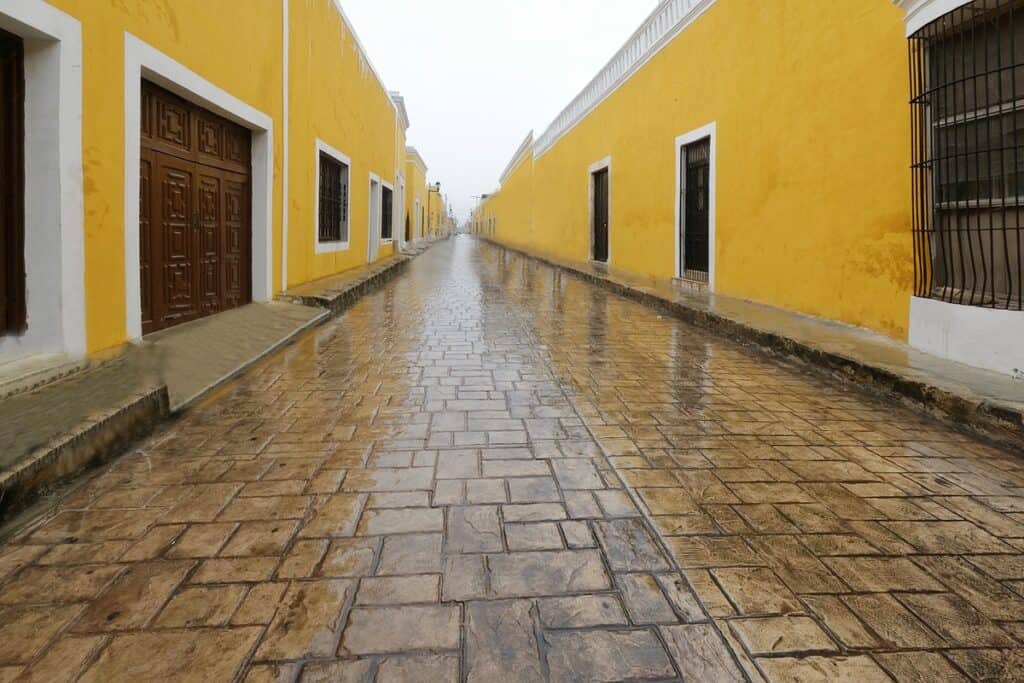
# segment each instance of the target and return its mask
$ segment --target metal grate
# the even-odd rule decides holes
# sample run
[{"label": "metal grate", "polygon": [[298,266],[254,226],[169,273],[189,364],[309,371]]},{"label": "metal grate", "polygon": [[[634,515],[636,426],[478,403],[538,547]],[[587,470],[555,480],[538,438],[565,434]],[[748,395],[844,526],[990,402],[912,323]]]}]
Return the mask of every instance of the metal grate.
[{"label": "metal grate", "polygon": [[347,166],[325,153],[321,151],[319,169],[320,177],[319,200],[318,238],[320,242],[343,242],[348,240],[348,201],[349,183]]},{"label": "metal grate", "polygon": [[976,0],[942,17],[915,33],[910,40],[910,63],[912,84],[913,208],[916,295],[964,305],[1017,310],[1024,309],[1022,285],[1024,197],[1024,0]]}]

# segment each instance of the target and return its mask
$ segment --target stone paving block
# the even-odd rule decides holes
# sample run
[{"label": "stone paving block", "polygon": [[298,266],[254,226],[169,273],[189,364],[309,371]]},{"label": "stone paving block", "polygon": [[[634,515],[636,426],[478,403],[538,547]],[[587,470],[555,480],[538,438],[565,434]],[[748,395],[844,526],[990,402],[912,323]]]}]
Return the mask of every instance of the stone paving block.
[{"label": "stone paving block", "polygon": [[440,595],[440,575],[415,575],[398,577],[369,577],[361,579],[356,597],[356,605],[382,605],[428,603],[438,602]]},{"label": "stone paving block", "polygon": [[969,681],[963,674],[953,667],[951,663],[939,653],[921,651],[900,653],[881,653],[874,656],[878,663],[897,680],[909,683],[930,683],[941,680],[945,683],[962,683]]},{"label": "stone paving block", "polygon": [[507,601],[471,602],[466,605],[466,659],[467,679],[470,683],[499,681],[524,682],[543,680],[544,674],[539,647],[536,638],[532,603],[524,600]]},{"label": "stone paving block", "polygon": [[889,594],[846,595],[843,599],[850,609],[882,639],[883,643],[896,648],[927,648],[936,647],[942,644],[943,640],[910,611]]},{"label": "stone paving block", "polygon": [[354,534],[362,510],[365,505],[367,497],[363,495],[349,494],[337,494],[315,501],[310,513],[302,525],[299,535],[303,537],[346,537]]},{"label": "stone paving block", "polygon": [[737,567],[713,569],[712,573],[724,591],[738,608],[740,613],[745,615],[762,614],[785,614],[801,611],[801,606],[796,597],[769,568]]},{"label": "stone paving block", "polygon": [[105,683],[119,679],[124,673],[130,671],[134,680],[170,680],[199,683],[211,680],[230,680],[240,668],[244,659],[259,638],[261,628],[241,628],[128,634],[117,636],[104,648],[96,662],[89,667],[79,680],[91,683]]},{"label": "stone paving block", "polygon": [[429,573],[442,572],[442,534],[419,534],[384,537],[377,574],[382,575]]},{"label": "stone paving block", "polygon": [[176,594],[162,610],[154,623],[155,627],[166,628],[200,627],[204,626],[213,627],[226,625],[246,593],[245,586],[237,585],[190,588]]},{"label": "stone paving block", "polygon": [[475,506],[471,507],[447,507],[447,539],[445,545],[446,553],[470,553],[499,552],[504,549],[502,540],[501,525],[498,514],[498,508],[494,506]]},{"label": "stone paving block", "polygon": [[594,522],[594,530],[600,545],[606,556],[613,571],[654,571],[668,569],[668,563],[643,524],[634,519],[618,519],[607,521]]},{"label": "stone paving block", "polygon": [[454,650],[459,646],[460,634],[460,607],[456,605],[413,606],[396,607],[354,607],[349,617],[349,623],[345,629],[339,651],[344,654],[356,654],[386,653],[419,650]]},{"label": "stone paving block", "polygon": [[661,591],[658,583],[651,574],[621,574],[616,577],[616,583],[622,595],[628,614],[634,624],[667,624],[678,623],[678,619],[669,603]]},{"label": "stone paving block", "polygon": [[428,508],[409,508],[401,509],[368,510],[364,513],[358,527],[357,534],[362,536],[442,531],[444,523],[442,511],[438,509]]},{"label": "stone paving block", "polygon": [[566,597],[540,598],[537,602],[541,624],[550,629],[627,625],[628,621],[622,606],[616,598],[609,594]]},{"label": "stone paving block", "polygon": [[712,625],[707,624],[663,626],[660,630],[670,653],[685,680],[734,682],[744,681],[745,677],[733,660],[730,649]]},{"label": "stone paving block", "polygon": [[459,657],[455,655],[413,655],[411,656],[389,656],[380,660],[377,672],[376,683],[403,683],[414,680],[420,683],[456,683],[460,680],[459,675]]},{"label": "stone paving block", "polygon": [[378,541],[374,539],[356,539],[339,539],[332,541],[318,571],[318,575],[325,577],[352,577],[367,576],[371,574],[378,549]]},{"label": "stone paving block", "polygon": [[497,597],[510,597],[559,594],[605,590],[611,587],[611,581],[604,569],[600,554],[595,551],[584,550],[580,551],[559,551],[525,552],[487,556],[491,575],[491,593]]},{"label": "stone paving block", "polygon": [[333,579],[313,582],[293,582],[289,587],[255,655],[257,660],[284,660],[311,657],[325,657],[333,655],[343,609],[355,590],[355,584],[352,580]]},{"label": "stone paving block", "polygon": [[659,640],[651,631],[645,630],[627,631],[552,632],[545,635],[548,646],[547,656],[551,678],[557,680],[618,681],[626,679],[671,678],[675,676],[673,666]]},{"label": "stone paving block", "polygon": [[134,630],[145,626],[157,613],[194,565],[192,561],[168,561],[135,564],[126,569],[108,589],[88,606],[73,628],[77,631],[88,632]]},{"label": "stone paving block", "polygon": [[875,662],[866,656],[853,656],[849,657],[822,657],[763,659],[759,660],[759,664],[771,680],[816,681],[834,683],[887,683],[891,680]]},{"label": "stone paving block", "polygon": [[729,620],[729,625],[742,641],[748,652],[752,655],[802,653],[837,651],[837,647],[830,638],[811,618],[802,616],[782,616],[778,617],[744,618]]},{"label": "stone paving block", "polygon": [[80,605],[73,605],[53,606],[0,608],[0,664],[29,664],[44,647],[48,641],[81,612]]},{"label": "stone paving block", "polygon": [[[372,679],[374,661],[367,659],[357,660],[320,661],[308,663],[303,666],[300,679],[301,683],[361,683]],[[291,681],[294,674],[291,670],[278,673],[272,680],[278,682]]]},{"label": "stone paving block", "polygon": [[505,534],[509,550],[513,552],[531,550],[559,550],[564,548],[557,524],[551,523],[535,523],[533,524],[510,524],[505,526]]}]

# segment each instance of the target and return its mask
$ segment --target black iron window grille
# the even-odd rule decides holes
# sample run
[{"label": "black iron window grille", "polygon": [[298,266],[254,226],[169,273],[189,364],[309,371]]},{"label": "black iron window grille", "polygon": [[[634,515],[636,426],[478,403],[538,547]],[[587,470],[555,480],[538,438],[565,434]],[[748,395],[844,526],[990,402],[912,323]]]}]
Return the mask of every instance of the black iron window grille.
[{"label": "black iron window grille", "polygon": [[910,61],[912,85],[913,221],[916,295],[958,304],[1024,311],[1022,284],[1024,199],[1024,0],[975,0],[932,22],[910,38]]},{"label": "black iron window grille", "polygon": [[318,238],[320,242],[344,242],[348,240],[348,208],[349,174],[348,166],[322,151],[319,158],[319,201]]},{"label": "black iron window grille", "polygon": [[393,194],[392,190],[386,187],[382,187],[382,206],[381,229],[381,238],[384,240],[392,239],[393,233]]}]

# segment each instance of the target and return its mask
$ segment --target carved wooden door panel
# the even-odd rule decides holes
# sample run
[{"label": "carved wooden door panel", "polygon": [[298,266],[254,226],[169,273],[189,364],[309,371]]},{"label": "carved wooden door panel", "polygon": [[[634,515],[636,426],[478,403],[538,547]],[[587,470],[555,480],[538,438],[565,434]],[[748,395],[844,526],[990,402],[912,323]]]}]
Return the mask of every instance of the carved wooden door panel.
[{"label": "carved wooden door panel", "polygon": [[248,131],[145,81],[142,94],[142,142],[140,176],[140,271],[143,330],[145,334],[251,302],[251,222],[250,141]]}]

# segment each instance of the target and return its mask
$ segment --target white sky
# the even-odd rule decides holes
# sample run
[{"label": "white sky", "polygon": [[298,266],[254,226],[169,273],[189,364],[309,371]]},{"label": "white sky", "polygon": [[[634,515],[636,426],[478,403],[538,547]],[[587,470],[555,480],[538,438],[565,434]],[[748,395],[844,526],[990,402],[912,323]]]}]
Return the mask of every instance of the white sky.
[{"label": "white sky", "polygon": [[496,189],[501,172],[531,128],[538,136],[610,58],[655,7],[659,0],[340,0],[387,88],[403,93],[411,122],[408,141],[419,149],[430,168],[430,179],[440,181],[460,220],[466,218],[476,200],[471,197]]}]

